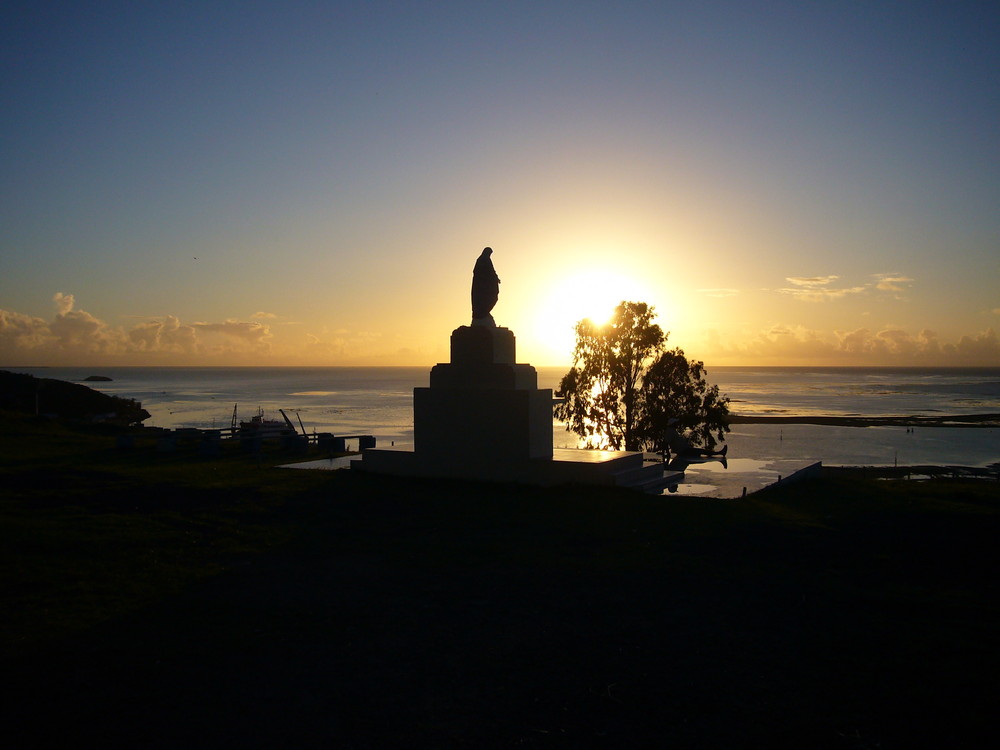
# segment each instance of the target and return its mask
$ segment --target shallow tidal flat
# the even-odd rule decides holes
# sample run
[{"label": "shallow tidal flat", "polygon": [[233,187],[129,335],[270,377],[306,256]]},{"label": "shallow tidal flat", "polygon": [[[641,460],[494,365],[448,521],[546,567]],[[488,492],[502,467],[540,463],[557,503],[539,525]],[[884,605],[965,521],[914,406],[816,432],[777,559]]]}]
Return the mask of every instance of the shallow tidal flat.
[{"label": "shallow tidal flat", "polygon": [[946,416],[911,415],[907,416],[825,416],[821,415],[781,416],[752,414],[744,415],[734,414],[730,416],[730,424],[801,424],[855,427],[886,426],[915,427],[983,427],[987,428],[1000,427],[1000,414],[961,414]]}]

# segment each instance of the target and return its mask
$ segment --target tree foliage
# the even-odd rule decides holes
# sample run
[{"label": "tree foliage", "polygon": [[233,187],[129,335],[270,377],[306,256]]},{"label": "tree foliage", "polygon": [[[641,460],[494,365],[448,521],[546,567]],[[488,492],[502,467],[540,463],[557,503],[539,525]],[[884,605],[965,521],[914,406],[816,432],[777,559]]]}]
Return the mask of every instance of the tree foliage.
[{"label": "tree foliage", "polygon": [[654,309],[645,303],[622,301],[607,324],[598,326],[587,318],[577,324],[573,367],[562,379],[556,393],[563,401],[555,408],[556,417],[568,423],[566,428],[584,438],[588,447],[633,450],[663,450],[668,426],[693,442],[712,449],[728,430],[729,399],[720,395],[718,387],[707,383],[703,362],[688,361],[681,349],[666,349],[667,334],[654,322]]}]

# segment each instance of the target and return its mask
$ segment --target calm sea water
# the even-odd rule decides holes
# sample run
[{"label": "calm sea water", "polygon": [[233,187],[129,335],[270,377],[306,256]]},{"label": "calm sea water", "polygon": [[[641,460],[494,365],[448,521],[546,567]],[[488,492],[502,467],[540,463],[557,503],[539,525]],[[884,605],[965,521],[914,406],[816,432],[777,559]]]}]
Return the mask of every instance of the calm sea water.
[{"label": "calm sea water", "polygon": [[[97,390],[139,400],[153,416],[145,424],[166,427],[228,427],[236,407],[241,418],[248,418],[261,408],[269,418],[280,418],[279,407],[297,424],[299,417],[308,431],[376,435],[379,445],[412,446],[412,388],[428,385],[430,368],[111,368],[92,370],[77,368],[11,368],[41,377],[78,381],[93,373],[113,377],[112,383],[88,383]],[[730,396],[734,414],[867,416],[1000,413],[1000,368],[954,369],[834,368],[718,368],[709,369],[709,380]],[[865,428],[800,425],[736,425],[728,437],[730,464],[740,459],[760,463],[783,461],[819,461],[832,465],[953,464],[979,467],[1000,462],[1000,431],[989,428],[919,428],[912,434],[902,427]],[[539,368],[539,388],[555,388],[566,368]],[[554,422],[555,446],[576,447],[576,437]]]}]

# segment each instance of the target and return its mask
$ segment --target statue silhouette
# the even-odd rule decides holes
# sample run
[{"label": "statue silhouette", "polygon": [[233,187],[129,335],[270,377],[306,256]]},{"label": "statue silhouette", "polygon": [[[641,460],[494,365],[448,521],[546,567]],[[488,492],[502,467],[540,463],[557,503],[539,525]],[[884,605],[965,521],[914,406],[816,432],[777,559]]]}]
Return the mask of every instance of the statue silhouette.
[{"label": "statue silhouette", "polygon": [[480,320],[480,324],[495,325],[491,312],[498,299],[500,280],[495,271],[491,258],[492,249],[486,246],[477,260],[474,268],[471,295],[473,324]]}]

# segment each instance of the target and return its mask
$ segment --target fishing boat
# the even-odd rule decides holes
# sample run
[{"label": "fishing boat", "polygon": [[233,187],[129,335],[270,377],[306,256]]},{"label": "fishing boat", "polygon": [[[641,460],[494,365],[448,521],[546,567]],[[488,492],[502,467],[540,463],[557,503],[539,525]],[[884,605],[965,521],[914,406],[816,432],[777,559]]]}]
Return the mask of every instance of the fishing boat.
[{"label": "fishing boat", "polygon": [[291,429],[294,433],[294,427],[286,420],[266,419],[263,409],[259,407],[256,415],[252,416],[248,421],[240,420],[238,416],[238,403],[234,407],[231,427],[234,436],[253,436],[263,438],[275,438]]}]

